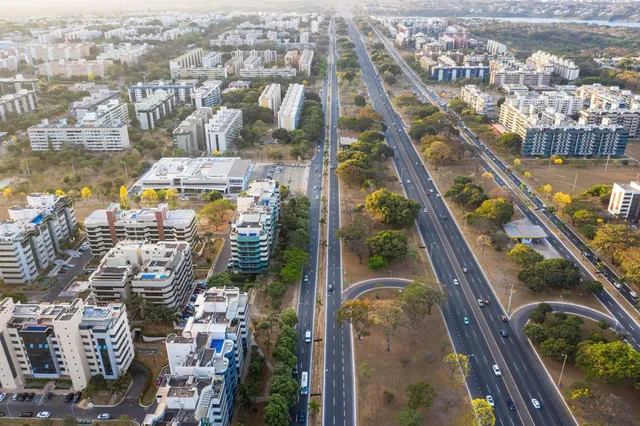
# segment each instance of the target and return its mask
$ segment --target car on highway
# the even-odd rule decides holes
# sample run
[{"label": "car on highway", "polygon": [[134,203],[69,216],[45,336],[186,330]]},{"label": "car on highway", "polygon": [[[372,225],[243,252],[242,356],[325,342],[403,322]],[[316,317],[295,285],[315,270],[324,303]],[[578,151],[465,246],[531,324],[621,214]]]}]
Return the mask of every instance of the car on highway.
[{"label": "car on highway", "polygon": [[467,317],[463,317],[463,321],[465,325],[469,325],[469,319]]},{"label": "car on highway", "polygon": [[39,412],[36,417],[39,419],[47,419],[51,417],[51,413],[46,411],[41,411],[43,412]]},{"label": "car on highway", "polygon": [[424,213],[427,213],[428,211],[425,207],[423,210]]},{"label": "car on highway", "polygon": [[443,215],[442,218],[442,220],[447,220],[447,217]]},{"label": "car on highway", "polygon": [[410,180],[406,180],[406,183],[409,184],[410,184]]},{"label": "car on highway", "polygon": [[618,282],[614,282],[613,284],[616,289],[621,290],[622,288],[622,284]]},{"label": "car on highway", "polygon": [[537,399],[533,398],[531,400],[532,404],[536,409],[540,409],[541,408],[541,404],[540,403]]},{"label": "car on highway", "polygon": [[433,189],[429,189],[429,193],[433,193],[435,191]]},{"label": "car on highway", "polygon": [[432,179],[430,178],[426,179],[429,181],[427,182],[432,182]]},{"label": "car on highway", "polygon": [[316,200],[320,200],[318,199],[320,198],[318,194],[316,197]]},{"label": "car on highway", "polygon": [[312,335],[310,330],[306,330],[304,339],[305,343],[311,343],[312,339]]},{"label": "car on highway", "polygon": [[637,293],[633,291],[630,291],[630,296],[635,299],[639,299],[637,298],[639,297]]},{"label": "car on highway", "polygon": [[496,376],[501,376],[501,371],[498,365],[493,365],[492,368],[495,375]]},{"label": "car on highway", "polygon": [[102,413],[97,416],[98,421],[99,420],[109,420],[111,417],[112,416],[108,413]]},{"label": "car on highway", "polygon": [[499,317],[502,322],[507,322],[508,319],[507,316],[506,316],[502,314],[500,314]]},{"label": "car on highway", "polygon": [[489,305],[490,303],[489,299],[485,296],[484,297],[483,295],[482,300],[486,305]]},{"label": "car on highway", "polygon": [[19,417],[33,417],[34,413],[29,411],[24,411],[26,412],[21,412],[19,415]]},{"label": "car on highway", "polygon": [[508,406],[511,411],[515,411],[516,409],[516,407],[513,401],[509,399],[507,401]]},{"label": "car on highway", "polygon": [[4,412],[0,412],[0,418],[4,417],[5,415],[5,413]]},{"label": "car on highway", "polygon": [[492,407],[495,407],[495,404],[493,399],[491,395],[487,395],[485,399],[486,399],[487,403]]},{"label": "car on highway", "polygon": [[0,402],[1,402],[6,398],[7,394],[6,392],[2,392],[0,395]]},{"label": "car on highway", "polygon": [[333,284],[329,284],[328,287],[328,291],[333,291],[334,289],[334,288]]},{"label": "car on highway", "polygon": [[436,193],[436,197],[439,198],[441,197],[439,193]]},{"label": "car on highway", "polygon": [[467,273],[468,271],[469,270],[465,267],[462,268],[462,269],[464,273]]},{"label": "car on highway", "polygon": [[298,375],[298,370],[297,366],[294,366],[292,369],[292,374],[294,377]]},{"label": "car on highway", "polygon": [[478,306],[480,307],[484,307],[485,305],[482,299],[478,298],[477,301]]},{"label": "car on highway", "polygon": [[508,337],[508,334],[506,330],[504,329],[500,329],[500,335],[504,338]]},{"label": "car on highway", "polygon": [[306,421],[306,414],[304,411],[300,411],[297,416],[297,422],[301,424],[304,424]]},{"label": "car on highway", "polygon": [[306,274],[304,276],[304,282],[308,282],[309,280],[309,276],[310,275]]},{"label": "car on highway", "polygon": [[431,194],[428,192],[426,192],[426,196],[430,196]]},{"label": "car on highway", "polygon": [[158,387],[162,385],[163,379],[162,377],[158,377],[155,382],[155,386]]},{"label": "car on highway", "polygon": [[458,286],[459,285],[459,281],[455,278],[453,280],[454,285]]}]

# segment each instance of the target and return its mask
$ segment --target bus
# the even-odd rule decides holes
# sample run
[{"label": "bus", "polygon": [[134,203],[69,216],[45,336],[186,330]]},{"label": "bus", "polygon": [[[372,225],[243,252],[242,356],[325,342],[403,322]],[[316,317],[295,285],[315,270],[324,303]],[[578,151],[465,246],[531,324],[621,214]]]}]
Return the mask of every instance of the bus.
[{"label": "bus", "polygon": [[308,378],[308,373],[309,372],[305,371],[301,374],[300,394],[303,395],[307,395],[309,391]]}]

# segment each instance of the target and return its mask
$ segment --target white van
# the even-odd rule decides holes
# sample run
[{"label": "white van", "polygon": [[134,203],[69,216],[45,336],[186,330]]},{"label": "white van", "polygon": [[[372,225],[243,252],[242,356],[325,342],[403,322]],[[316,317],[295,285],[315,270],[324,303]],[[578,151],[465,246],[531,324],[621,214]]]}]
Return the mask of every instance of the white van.
[{"label": "white van", "polygon": [[311,332],[310,330],[306,330],[304,339],[306,343],[311,343]]}]

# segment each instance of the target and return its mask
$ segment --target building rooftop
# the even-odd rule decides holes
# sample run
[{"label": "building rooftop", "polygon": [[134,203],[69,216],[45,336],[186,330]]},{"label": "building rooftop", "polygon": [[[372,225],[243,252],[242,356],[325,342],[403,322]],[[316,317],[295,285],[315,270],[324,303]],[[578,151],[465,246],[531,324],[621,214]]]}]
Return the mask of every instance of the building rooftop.
[{"label": "building rooftop", "polygon": [[515,220],[504,225],[504,229],[506,234],[512,239],[529,238],[545,238],[547,235],[540,226],[532,224],[527,218],[523,219]]},{"label": "building rooftop", "polygon": [[235,178],[244,177],[250,169],[252,164],[250,160],[243,160],[237,157],[209,157],[187,158],[167,157],[158,161],[141,180],[144,181],[164,181],[174,179],[186,179],[203,182],[212,181],[234,177]]}]

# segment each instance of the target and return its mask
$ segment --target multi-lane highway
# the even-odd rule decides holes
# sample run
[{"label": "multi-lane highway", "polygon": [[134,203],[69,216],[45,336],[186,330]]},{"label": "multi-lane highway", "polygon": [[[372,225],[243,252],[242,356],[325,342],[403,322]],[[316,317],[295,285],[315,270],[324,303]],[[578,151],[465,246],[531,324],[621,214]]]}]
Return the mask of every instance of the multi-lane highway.
[{"label": "multi-lane highway", "polygon": [[325,361],[323,393],[323,425],[331,426],[335,425],[344,426],[356,424],[355,390],[352,361],[351,344],[351,327],[337,325],[337,312],[341,305],[342,269],[341,241],[336,237],[336,230],[340,228],[340,200],[338,179],[333,171],[337,164],[338,137],[337,124],[339,113],[338,84],[336,71],[335,26],[332,20],[330,27],[330,43],[329,58],[327,66],[329,103],[330,108],[326,117],[330,135],[328,188],[327,195],[328,208],[327,233],[326,292],[324,305],[326,313],[324,357]]},{"label": "multi-lane highway", "polygon": [[[583,279],[596,279],[591,273],[560,239],[556,237],[545,221],[541,220],[534,210],[544,215],[566,236],[568,240],[584,253],[583,257],[594,265],[601,260],[562,222],[558,216],[548,210],[544,202],[523,182],[485,145],[480,142],[458,117],[457,124],[461,131],[461,139],[465,142],[475,145],[483,155],[478,158],[483,167],[494,175],[496,183],[500,186],[509,188],[516,193],[515,204],[532,223],[541,227],[547,234],[547,241],[562,257],[572,261],[578,266]],[[618,322],[618,326],[627,334],[629,340],[636,348],[640,348],[640,325],[632,318],[621,304],[605,290],[595,296]],[[419,78],[400,56],[391,43],[375,26],[374,31],[379,39],[384,43],[387,50],[404,72],[416,94],[425,102],[430,102],[448,112],[454,113],[440,102],[435,94],[428,90]],[[628,287],[623,285],[620,290],[621,294],[631,303],[635,303]],[[608,280],[613,283],[618,277],[606,266],[604,273]],[[509,181],[510,185],[501,178],[501,174],[506,176]],[[626,309],[635,309],[627,303]],[[530,205],[534,206],[533,210]]]},{"label": "multi-lane highway", "polygon": [[[518,339],[505,339],[499,336],[499,329],[504,328],[513,336],[510,324],[502,322],[499,316],[505,313],[494,297],[493,291],[444,202],[403,127],[401,117],[395,112],[369,59],[362,40],[353,23],[349,21],[351,36],[356,45],[356,51],[361,62],[362,74],[375,108],[383,117],[388,126],[385,138],[395,151],[394,161],[407,195],[420,202],[424,210],[416,222],[423,238],[438,280],[449,294],[443,314],[456,351],[471,356],[472,373],[466,382],[472,398],[483,398],[490,393],[496,401],[497,424],[505,425],[512,424],[560,425],[574,423],[558,394],[554,391],[548,392],[546,384],[551,384],[548,378],[537,373]],[[481,309],[475,300],[480,297],[488,297],[494,301]],[[543,402],[544,409],[535,409],[530,402],[533,397]],[[509,398],[517,405],[517,411],[510,411],[506,405]],[[502,376],[496,376],[491,368],[497,364],[502,371]],[[463,317],[468,317],[470,324],[464,325]],[[455,277],[460,283],[459,287],[452,283]]]}]

